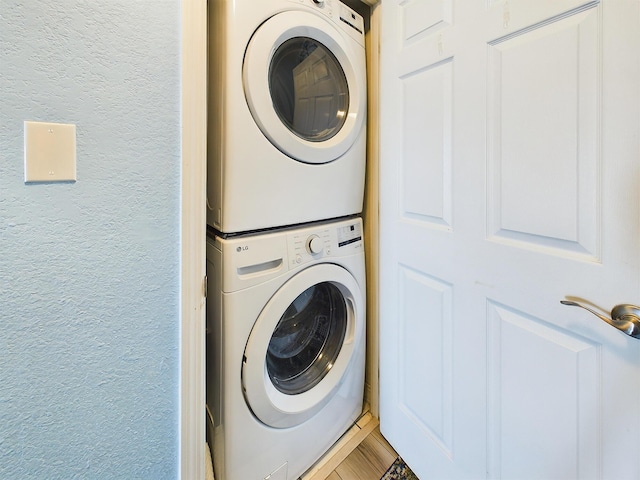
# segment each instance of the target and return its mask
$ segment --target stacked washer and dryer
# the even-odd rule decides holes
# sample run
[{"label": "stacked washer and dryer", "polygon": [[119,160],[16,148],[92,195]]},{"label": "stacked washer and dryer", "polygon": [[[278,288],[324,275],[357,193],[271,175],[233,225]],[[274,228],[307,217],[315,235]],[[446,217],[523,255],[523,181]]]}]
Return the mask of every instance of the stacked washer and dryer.
[{"label": "stacked washer and dryer", "polygon": [[214,469],[217,480],[289,480],[299,478],[362,414],[365,362],[365,267],[361,213],[365,180],[366,106],[366,80],[363,18],[338,0],[210,0],[209,125],[207,277],[207,397],[208,437],[213,446]]}]

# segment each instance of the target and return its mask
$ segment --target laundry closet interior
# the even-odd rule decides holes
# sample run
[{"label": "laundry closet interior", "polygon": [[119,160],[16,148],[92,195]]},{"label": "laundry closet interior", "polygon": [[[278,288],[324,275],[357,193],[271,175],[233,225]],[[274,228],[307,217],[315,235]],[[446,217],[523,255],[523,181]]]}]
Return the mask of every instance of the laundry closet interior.
[{"label": "laundry closet interior", "polygon": [[375,63],[370,54],[370,6],[359,1],[319,0],[271,0],[257,3],[246,0],[210,0],[208,6],[208,89],[207,206],[206,432],[216,478],[221,480],[254,479],[286,480],[301,477],[330,452],[340,438],[357,428],[356,423],[366,413],[377,418],[377,341],[375,280],[377,193],[374,143],[369,132],[375,125],[375,113],[369,105],[375,92]]},{"label": "laundry closet interior", "polygon": [[[231,362],[215,362],[218,382],[209,383],[209,399],[226,392],[236,396],[212,406],[213,424],[226,414],[214,410],[229,403],[240,409],[226,418],[244,426],[228,437],[212,427],[214,463],[261,469],[243,478],[283,479],[300,474],[311,458],[298,463],[275,454],[242,466],[237,449],[259,448],[240,432],[249,431],[264,444],[302,446],[302,432],[319,431],[314,419],[344,426],[364,407],[380,420],[382,433],[417,475],[449,478],[640,478],[640,462],[634,461],[640,430],[640,357],[634,320],[614,318],[619,311],[632,311],[640,290],[640,206],[637,181],[640,137],[640,3],[635,0],[491,0],[471,2],[448,0],[383,0],[369,6],[351,1],[354,16],[336,0],[275,0],[253,3],[250,9],[234,1],[245,22],[211,21],[209,34],[240,40],[225,50],[233,81],[226,80],[226,94],[211,97],[212,103],[233,100],[241,107],[226,110],[225,128],[236,128],[244,119],[251,128],[209,144],[286,160],[295,168],[270,177],[255,155],[242,156],[252,164],[228,162],[220,173],[232,179],[209,192],[209,222],[223,233],[208,244],[210,257],[228,274],[219,305],[242,318],[271,317],[252,326],[220,323],[213,328],[231,328],[230,343],[214,350],[235,353]],[[333,315],[318,314],[308,343],[316,353],[335,343],[349,344],[349,362],[334,347],[309,371],[301,361],[297,378],[282,360],[299,356],[284,339],[298,325],[295,315],[318,301],[338,306]],[[347,169],[331,177],[359,147],[357,113],[366,104],[366,167],[362,173]],[[366,60],[366,101],[360,99],[355,64],[364,52]],[[202,375],[182,389],[194,412]],[[366,329],[365,371],[348,368],[363,362],[356,338]],[[297,284],[298,295],[273,295],[279,281],[284,291]],[[366,328],[357,327],[359,305],[366,305]],[[300,180],[311,170],[326,186]],[[216,202],[228,202],[230,218],[217,211]],[[293,81],[279,75],[280,68],[301,74]],[[301,87],[299,97],[282,94],[295,83]],[[230,447],[216,454],[216,434]],[[185,291],[199,301],[200,283]],[[293,114],[295,103],[306,105],[302,117]],[[272,344],[266,325],[280,333]],[[194,452],[200,447],[183,442],[184,452]],[[285,210],[274,209],[274,198],[288,205]],[[264,88],[270,81],[276,89],[275,99]],[[202,339],[199,332],[190,337],[197,349]],[[339,434],[335,430],[322,439],[329,444]],[[205,437],[202,420],[192,426]],[[335,382],[338,370],[345,373],[345,382]],[[304,59],[318,59],[315,72]],[[574,305],[601,312],[597,317]],[[283,59],[271,69],[268,58]],[[270,366],[256,364],[270,355]],[[340,397],[349,407],[335,407]],[[199,438],[186,429],[185,439]],[[338,316],[356,320],[341,324]],[[213,107],[213,116],[226,109]]]},{"label": "laundry closet interior", "polygon": [[[240,353],[228,362],[214,361],[213,397],[231,391],[238,437],[225,439],[234,455],[257,444],[301,443],[284,437],[322,413],[337,412],[326,398],[352,398],[347,418],[365,402],[394,449],[422,479],[640,478],[640,348],[633,305],[640,305],[640,0],[379,0],[364,17],[364,50],[358,42],[358,19],[311,0],[283,0],[271,15],[275,0],[228,0],[243,11],[236,23],[208,22],[207,9],[222,0],[167,0],[160,2],[6,1],[0,9],[0,165],[0,234],[2,244],[3,374],[0,478],[147,477],[199,480],[204,477],[207,418],[222,420],[214,405],[206,415],[206,303],[228,309],[237,321],[210,325],[214,341],[230,341],[215,351]],[[363,201],[355,209],[335,196],[346,192],[338,175],[323,200],[302,208],[303,194],[320,195],[294,171],[267,175],[259,157],[290,158],[297,171],[327,172],[317,153],[334,141],[336,159],[346,154],[333,126],[348,122],[344,88],[326,96],[307,92],[298,99],[319,104],[304,120],[291,115],[296,99],[279,92],[279,113],[265,109],[263,83],[295,84],[267,71],[268,40],[286,29],[278,19],[310,32],[330,27],[341,33],[345,55],[330,51],[340,65],[352,63],[363,50],[367,60],[366,164]],[[232,210],[228,225],[221,206],[218,231],[207,244],[207,208],[217,221],[215,187],[207,200],[207,125],[222,109],[212,108],[207,120],[208,33],[235,39],[233,81],[211,101],[233,100],[229,120],[248,119],[250,127],[229,137],[253,164],[228,162],[235,199],[220,198]],[[297,356],[287,341],[271,341],[261,315],[276,329],[283,314],[331,303],[337,308],[318,315],[307,345],[328,355],[297,378],[282,360]],[[75,181],[29,182],[28,166],[35,159],[44,175],[57,175],[40,152],[59,150]],[[359,334],[367,332],[364,378],[354,374],[350,382],[324,382],[340,370],[354,372],[331,339],[348,340],[355,363],[362,365]],[[274,454],[253,459],[265,468],[248,479],[290,475],[304,467]],[[323,50],[300,29],[286,46],[317,59]],[[271,129],[285,121],[319,144],[305,153],[304,142]],[[341,78],[328,52],[316,78]],[[47,140],[33,153],[32,120]],[[258,71],[242,80],[245,51]],[[322,112],[334,113],[331,121],[316,131]],[[279,330],[282,340],[297,323],[286,321]],[[283,398],[304,395],[306,408]],[[328,395],[305,395],[323,384]],[[295,59],[281,50],[283,68]],[[367,326],[356,321],[365,304]],[[207,278],[207,246],[214,273]],[[269,351],[271,368],[259,368]],[[323,219],[302,217],[315,209]],[[350,315],[354,323],[332,321]],[[287,208],[273,207],[277,197]]]}]

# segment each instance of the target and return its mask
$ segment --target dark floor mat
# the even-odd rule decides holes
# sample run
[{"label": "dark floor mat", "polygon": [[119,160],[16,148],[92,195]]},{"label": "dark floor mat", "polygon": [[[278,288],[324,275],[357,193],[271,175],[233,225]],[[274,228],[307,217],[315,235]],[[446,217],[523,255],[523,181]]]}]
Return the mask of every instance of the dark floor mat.
[{"label": "dark floor mat", "polygon": [[418,478],[405,463],[399,456],[380,479],[383,480],[419,480]]}]

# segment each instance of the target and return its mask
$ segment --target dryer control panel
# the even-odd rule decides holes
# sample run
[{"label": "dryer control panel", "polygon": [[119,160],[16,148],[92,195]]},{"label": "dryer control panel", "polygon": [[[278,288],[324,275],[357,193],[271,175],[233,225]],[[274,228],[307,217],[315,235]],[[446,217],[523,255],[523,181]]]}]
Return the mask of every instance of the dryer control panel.
[{"label": "dryer control panel", "polygon": [[350,255],[363,252],[362,224],[360,219],[353,219],[330,225],[321,225],[291,232],[287,237],[289,268],[294,268],[309,262],[324,258]]},{"label": "dryer control panel", "polygon": [[336,23],[339,28],[347,33],[362,45],[364,45],[364,20],[362,16],[349,7],[338,0],[289,0],[290,2],[314,7],[314,10],[324,14]]}]

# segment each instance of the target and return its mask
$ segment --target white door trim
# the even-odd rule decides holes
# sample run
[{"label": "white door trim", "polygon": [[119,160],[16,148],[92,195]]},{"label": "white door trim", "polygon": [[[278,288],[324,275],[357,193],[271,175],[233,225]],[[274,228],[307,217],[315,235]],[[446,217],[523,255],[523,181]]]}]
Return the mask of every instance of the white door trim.
[{"label": "white door trim", "polygon": [[205,310],[204,287],[206,246],[206,197],[207,73],[207,0],[183,0],[181,5],[182,17],[181,74],[181,160],[180,299],[180,374],[179,397],[180,401],[179,454],[179,479],[205,479],[205,377],[204,366]]}]

